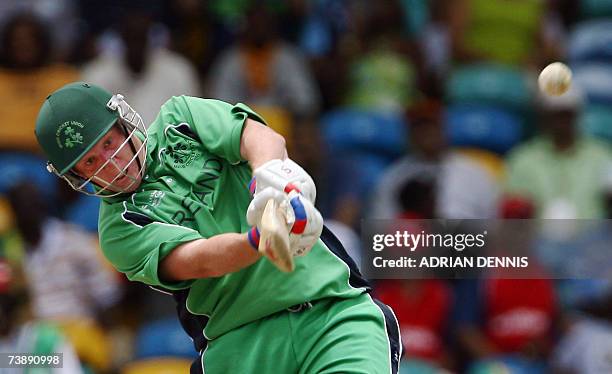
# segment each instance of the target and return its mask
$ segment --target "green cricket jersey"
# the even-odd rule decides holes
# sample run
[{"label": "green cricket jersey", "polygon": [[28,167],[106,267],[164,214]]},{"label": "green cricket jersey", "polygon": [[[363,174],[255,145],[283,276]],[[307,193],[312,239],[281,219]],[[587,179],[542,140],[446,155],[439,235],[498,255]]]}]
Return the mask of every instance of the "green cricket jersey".
[{"label": "green cricket jersey", "polygon": [[181,96],[172,98],[163,105],[158,116],[149,128],[146,175],[139,189],[128,197],[104,198],[100,208],[99,231],[102,249],[112,264],[130,279],[175,292],[186,293],[186,310],[191,314],[205,317],[204,337],[211,339],[237,327],[306,301],[311,301],[326,297],[353,297],[365,291],[366,285],[362,282],[354,282],[360,275],[350,271],[348,263],[336,249],[341,246],[326,229],[324,235],[330,236],[327,246],[321,239],[307,256],[296,258],[296,270],[289,274],[280,272],[265,258],[237,272],[214,278],[198,279],[173,283],[159,279],[158,268],[160,261],[181,243],[229,232],[244,233],[249,229],[245,216],[251,197],[247,187],[252,175],[249,165],[240,157],[240,141],[243,125],[247,116],[263,123],[259,116],[244,104],[232,105],[221,101]]}]

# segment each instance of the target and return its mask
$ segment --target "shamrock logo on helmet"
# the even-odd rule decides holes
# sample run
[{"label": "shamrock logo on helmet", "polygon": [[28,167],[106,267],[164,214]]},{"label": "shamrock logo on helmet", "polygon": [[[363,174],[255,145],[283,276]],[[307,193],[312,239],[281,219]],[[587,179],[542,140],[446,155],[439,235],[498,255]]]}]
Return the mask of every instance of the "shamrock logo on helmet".
[{"label": "shamrock logo on helmet", "polygon": [[83,136],[78,132],[75,131],[72,127],[68,126],[69,127],[66,127],[64,131],[64,135],[66,135],[65,144],[66,147],[71,148],[75,146],[77,144],[82,144],[83,140]]},{"label": "shamrock logo on helmet", "polygon": [[84,130],[84,125],[77,121],[67,121],[58,126],[56,133],[56,140],[58,148],[73,148],[79,144],[83,144],[84,140],[84,136],[78,131],[79,129]]}]

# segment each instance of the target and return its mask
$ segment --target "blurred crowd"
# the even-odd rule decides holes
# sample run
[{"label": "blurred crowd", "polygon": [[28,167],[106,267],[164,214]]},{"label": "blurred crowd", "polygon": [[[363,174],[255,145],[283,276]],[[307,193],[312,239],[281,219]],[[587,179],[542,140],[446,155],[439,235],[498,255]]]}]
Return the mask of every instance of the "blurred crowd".
[{"label": "blurred crowd", "polygon": [[[364,219],[612,219],[612,28],[612,0],[132,0],[3,0],[0,4],[0,266],[0,352],[63,352],[65,373],[147,373],[185,371],[195,353],[174,315],[172,298],[128,281],[104,262],[96,238],[98,199],[78,194],[46,172],[33,132],[38,109],[48,93],[71,81],[84,80],[122,94],[147,122],[153,121],[161,104],[174,95],[193,95],[249,104],[287,139],[290,157],[307,169],[317,182],[319,207],[329,225],[357,261],[361,257],[360,222]],[[612,295],[610,285],[600,279],[512,280],[491,278],[478,280],[403,280],[375,282],[375,294],[394,308],[400,322],[404,344],[403,373],[467,372],[472,373],[612,373]],[[537,72],[552,61],[566,61],[574,71],[572,89],[561,97],[546,97],[536,91]],[[612,234],[609,224],[599,238],[609,244]]]}]

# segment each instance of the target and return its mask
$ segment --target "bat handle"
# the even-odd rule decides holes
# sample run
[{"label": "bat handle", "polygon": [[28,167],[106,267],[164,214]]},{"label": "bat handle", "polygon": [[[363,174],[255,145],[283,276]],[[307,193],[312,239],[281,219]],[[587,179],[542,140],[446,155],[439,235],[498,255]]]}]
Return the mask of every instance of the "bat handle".
[{"label": "bat handle", "polygon": [[260,241],[258,251],[263,254],[278,268],[282,271],[287,272],[293,271],[295,266],[290,249],[289,236],[289,231],[287,227],[285,214],[283,210],[274,199],[270,199],[266,204],[262,217],[260,227]]}]

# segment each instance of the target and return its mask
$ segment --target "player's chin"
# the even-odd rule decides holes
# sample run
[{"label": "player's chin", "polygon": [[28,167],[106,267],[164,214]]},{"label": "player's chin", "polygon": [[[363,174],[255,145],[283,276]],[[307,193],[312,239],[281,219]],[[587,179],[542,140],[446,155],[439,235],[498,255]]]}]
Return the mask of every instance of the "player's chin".
[{"label": "player's chin", "polygon": [[123,191],[128,192],[132,192],[136,190],[140,185],[142,181],[142,177],[138,174],[137,175],[123,178],[122,182],[123,182],[124,186],[122,186]]},{"label": "player's chin", "polygon": [[133,175],[129,174],[120,177],[112,183],[109,189],[117,192],[121,192],[125,193],[134,191],[140,186],[142,178],[139,174]]}]

